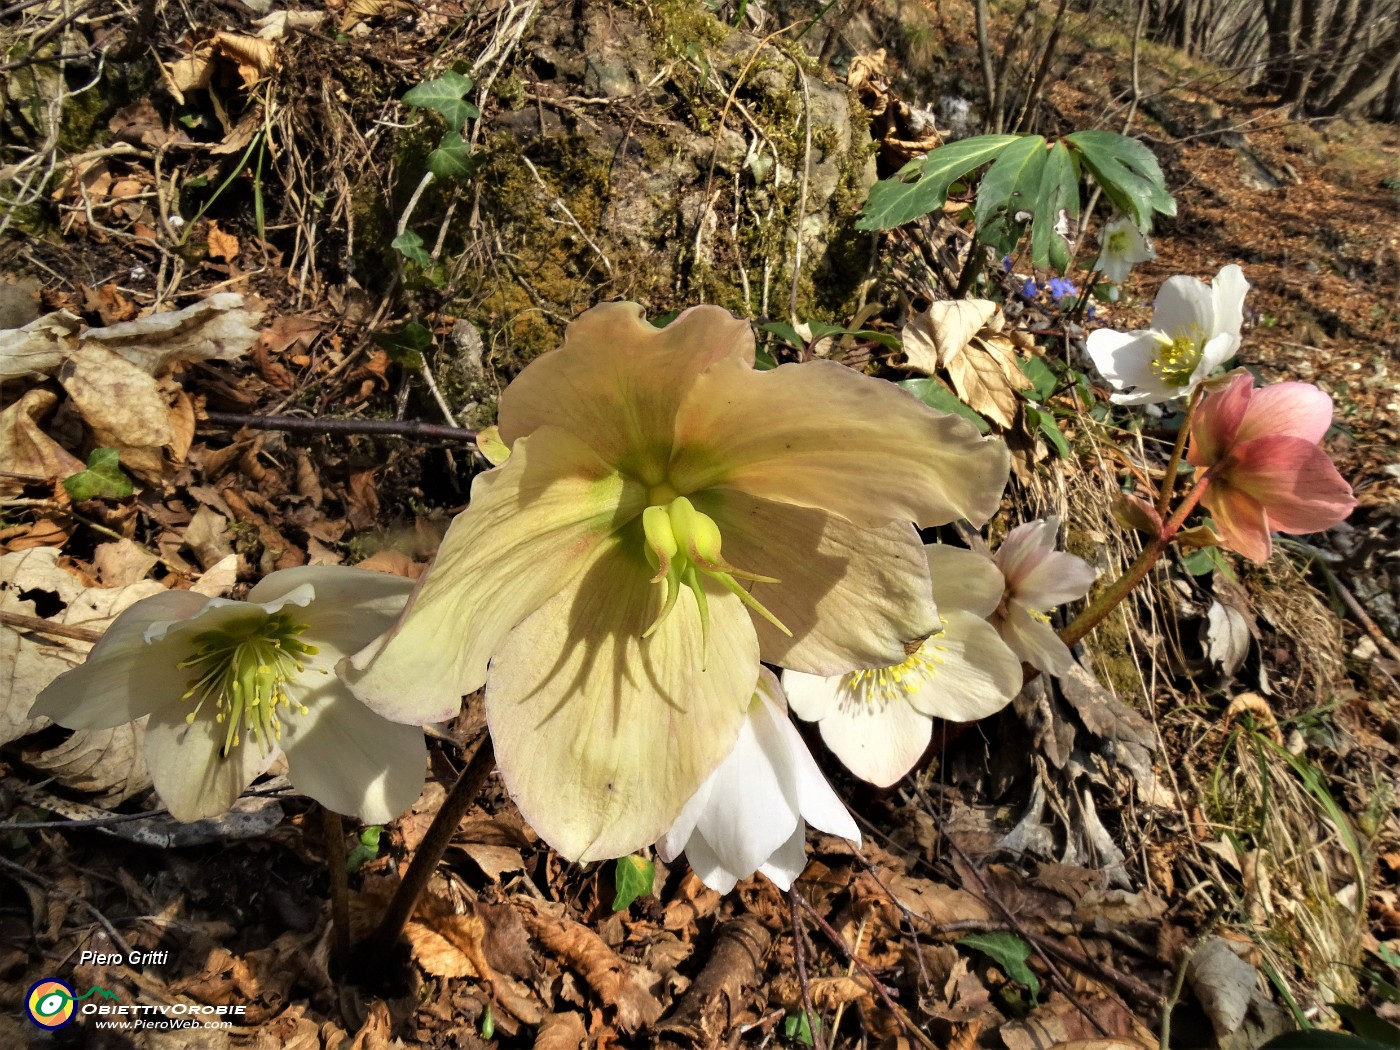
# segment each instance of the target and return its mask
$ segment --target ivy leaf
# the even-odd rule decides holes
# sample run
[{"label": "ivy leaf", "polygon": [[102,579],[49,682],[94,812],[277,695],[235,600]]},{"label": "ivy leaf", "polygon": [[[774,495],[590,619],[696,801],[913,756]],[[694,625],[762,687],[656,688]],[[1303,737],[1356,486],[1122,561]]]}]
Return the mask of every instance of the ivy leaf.
[{"label": "ivy leaf", "polygon": [[636,898],[651,895],[655,874],[654,862],[635,855],[618,858],[615,865],[614,878],[616,893],[612,906],[614,912],[627,908]]},{"label": "ivy leaf", "polygon": [[[943,206],[952,183],[994,159],[1005,148],[1021,136],[1004,134],[969,138],[932,150],[923,161],[906,165],[896,177],[878,182],[872,187],[862,215],[856,225],[861,230],[887,230],[914,220]],[[921,173],[917,181],[909,182],[901,180],[916,171]]]},{"label": "ivy leaf", "polygon": [[1103,191],[1120,211],[1130,216],[1140,229],[1146,230],[1151,227],[1154,211],[1169,216],[1176,215],[1176,204],[1167,189],[1160,167],[1153,153],[1139,142],[1126,136],[1102,130],[1090,130],[1069,134],[1064,141],[1077,150],[1084,166],[1088,169]]},{"label": "ivy leaf", "polygon": [[815,1045],[813,1030],[814,1026],[819,1032],[821,1027],[820,1018],[813,1018],[805,1010],[788,1014],[784,1020],[784,1036],[807,1047]]},{"label": "ivy leaf", "polygon": [[431,264],[431,257],[424,247],[424,241],[420,235],[412,231],[406,231],[394,238],[390,245],[407,258],[426,270]]},{"label": "ivy leaf", "polygon": [[472,154],[470,146],[457,131],[449,131],[443,138],[439,146],[430,153],[427,159],[428,169],[439,179],[447,180],[470,177],[480,165],[480,160]]},{"label": "ivy leaf", "polygon": [[119,499],[131,496],[134,490],[132,480],[119,468],[119,450],[111,448],[101,448],[93,451],[87,461],[86,469],[64,479],[62,483],[74,503],[97,499]]},{"label": "ivy leaf", "polygon": [[375,336],[374,341],[386,351],[394,362],[404,367],[416,370],[421,369],[424,363],[424,352],[432,346],[433,340],[431,331],[418,322],[410,322],[397,331],[382,333]]},{"label": "ivy leaf", "polygon": [[470,78],[454,71],[449,70],[440,77],[417,85],[403,96],[402,101],[409,106],[433,110],[441,115],[451,130],[458,131],[465,125],[466,121],[479,115],[479,109],[464,98],[473,85]]},{"label": "ivy leaf", "polygon": [[1036,975],[1027,964],[1031,951],[1029,945],[1016,935],[1003,931],[970,934],[958,940],[959,945],[975,949],[988,957],[1011,979],[1026,987],[1034,1000],[1039,998],[1040,983]]}]

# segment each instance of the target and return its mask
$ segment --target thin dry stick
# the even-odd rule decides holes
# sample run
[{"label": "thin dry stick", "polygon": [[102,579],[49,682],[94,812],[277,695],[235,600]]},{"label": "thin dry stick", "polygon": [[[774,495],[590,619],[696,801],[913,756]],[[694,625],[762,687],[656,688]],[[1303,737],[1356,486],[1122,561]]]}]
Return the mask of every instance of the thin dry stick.
[{"label": "thin dry stick", "polygon": [[805,73],[795,57],[789,55],[797,74],[802,90],[805,134],[803,162],[795,222],[795,243],[793,259],[793,269],[789,305],[789,320],[794,327],[798,325],[797,301],[802,264],[803,242],[803,226],[807,207],[812,147],[812,120],[810,92]]},{"label": "thin dry stick", "polygon": [[795,966],[798,975],[804,1009],[815,1050],[825,1050],[825,1042],[819,1026],[820,1022],[814,1012],[805,960],[804,933],[799,914],[799,903],[801,899],[794,885],[789,890],[790,911],[794,942]]},{"label": "thin dry stick", "polygon": [[356,948],[356,953],[365,959],[387,956],[392,950],[453,836],[460,821],[472,804],[489,774],[495,766],[493,744],[489,734],[484,737],[435,816],[394,896],[374,932]]},{"label": "thin dry stick", "polygon": [[40,886],[47,892],[61,897],[83,908],[102,926],[116,947],[126,956],[131,955],[133,951],[108,918],[93,905],[78,895],[70,892],[52,881],[0,856],[0,867],[13,872],[15,876],[31,881]]},{"label": "thin dry stick", "polygon": [[469,429],[415,421],[354,420],[219,412],[207,412],[209,423],[226,427],[230,426],[261,430],[275,430],[322,435],[387,435],[414,438],[442,439],[465,442],[475,442],[476,432]]},{"label": "thin dry stick", "polygon": [[322,824],[325,843],[326,860],[331,889],[332,947],[332,963],[337,970],[343,970],[349,959],[350,942],[349,937],[349,911],[347,853],[345,845],[343,820],[340,814],[321,805]]},{"label": "thin dry stick", "polygon": [[84,628],[65,625],[33,616],[5,611],[0,611],[0,624],[4,624],[20,630],[35,631],[57,637],[92,643],[96,643],[102,636],[102,632]]}]

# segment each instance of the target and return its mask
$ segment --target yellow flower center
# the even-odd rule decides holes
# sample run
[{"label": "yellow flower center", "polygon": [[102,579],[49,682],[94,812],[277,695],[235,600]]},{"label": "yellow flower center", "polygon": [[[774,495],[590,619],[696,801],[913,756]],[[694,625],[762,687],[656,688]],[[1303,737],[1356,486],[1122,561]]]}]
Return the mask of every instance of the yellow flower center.
[{"label": "yellow flower center", "polygon": [[1198,327],[1194,325],[1178,332],[1169,340],[1164,337],[1156,350],[1150,366],[1152,372],[1167,384],[1178,387],[1188,386],[1203,357],[1204,341]]},{"label": "yellow flower center", "polygon": [[862,705],[873,705],[883,708],[895,700],[906,699],[919,691],[927,680],[937,674],[938,667],[946,662],[947,646],[938,644],[934,635],[898,665],[882,668],[857,670],[846,675],[844,684],[850,697]]},{"label": "yellow flower center", "polygon": [[[745,571],[727,563],[721,555],[722,541],[719,528],[712,518],[696,510],[688,498],[676,496],[664,504],[654,503],[645,510],[642,517],[648,563],[657,571],[651,581],[664,586],[663,605],[656,619],[641,637],[649,637],[673,610],[682,587],[692,590],[700,614],[702,634],[702,651],[708,635],[708,607],[701,576],[715,580],[738,597],[747,606],[790,637],[792,633],[736,580],[742,579],[754,582],[777,583],[777,579]],[[650,490],[653,498],[671,488],[663,483]]]},{"label": "yellow flower center", "polygon": [[[318,653],[318,649],[297,639],[308,627],[281,613],[264,614],[201,633],[194,637],[195,652],[177,666],[196,672],[181,699],[194,701],[195,707],[185,718],[191,725],[209,703],[217,723],[228,727],[219,757],[225,758],[242,742],[241,730],[257,741],[260,752],[267,753],[281,737],[281,717],[292,710],[292,703],[286,691],[286,683],[305,670],[301,657]],[[305,715],[308,709],[298,703],[296,712]]]}]

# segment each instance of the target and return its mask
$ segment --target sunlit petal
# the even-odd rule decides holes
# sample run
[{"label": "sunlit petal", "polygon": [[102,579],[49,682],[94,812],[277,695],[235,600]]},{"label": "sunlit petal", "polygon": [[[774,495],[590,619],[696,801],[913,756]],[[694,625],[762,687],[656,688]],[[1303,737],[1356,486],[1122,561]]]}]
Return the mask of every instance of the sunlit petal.
[{"label": "sunlit petal", "polygon": [[152,713],[146,725],[144,755],[157,794],[175,819],[184,822],[214,817],[226,812],[255,778],[265,771],[281,752],[277,747],[262,751],[252,740],[233,748],[225,759],[220,753],[225,740],[225,727],[210,718],[198,718],[192,723],[186,723],[186,710],[182,705],[168,703]]},{"label": "sunlit petal", "polygon": [[1004,642],[995,627],[982,618],[967,612],[944,608],[944,632],[927,640],[919,651],[932,668],[917,689],[910,689],[907,694],[908,704],[924,715],[954,721],[972,721],[987,717],[1005,707],[1020,690],[1022,682],[1021,660]]}]

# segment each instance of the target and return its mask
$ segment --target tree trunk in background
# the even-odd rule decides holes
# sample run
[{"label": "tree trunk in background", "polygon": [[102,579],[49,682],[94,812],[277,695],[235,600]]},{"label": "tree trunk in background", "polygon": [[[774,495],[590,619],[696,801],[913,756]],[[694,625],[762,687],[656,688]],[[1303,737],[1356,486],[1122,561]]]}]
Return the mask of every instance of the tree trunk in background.
[{"label": "tree trunk in background", "polygon": [[1267,27],[1269,71],[1267,81],[1271,90],[1281,93],[1286,86],[1292,74],[1298,40],[1299,8],[1306,0],[1265,0],[1264,8]]},{"label": "tree trunk in background", "polygon": [[1316,115],[1327,116],[1362,113],[1388,89],[1392,81],[1400,71],[1400,34],[1392,32],[1366,52],[1344,84],[1337,88],[1325,104],[1315,109]]},{"label": "tree trunk in background", "polygon": [[1288,78],[1280,93],[1280,102],[1295,106],[1301,102],[1320,62],[1321,29],[1327,21],[1320,2],[1302,2],[1298,26],[1298,47],[1302,49],[1301,53],[1295,52],[1291,59]]}]

